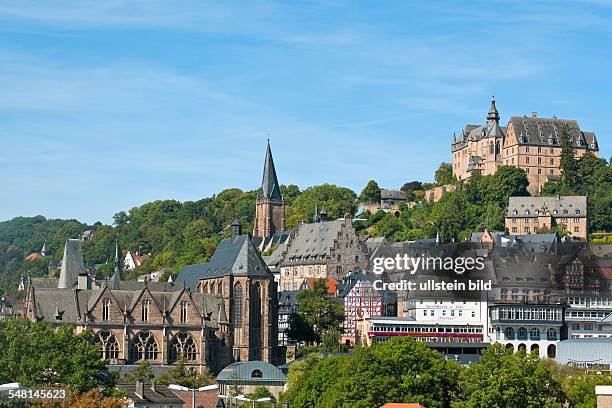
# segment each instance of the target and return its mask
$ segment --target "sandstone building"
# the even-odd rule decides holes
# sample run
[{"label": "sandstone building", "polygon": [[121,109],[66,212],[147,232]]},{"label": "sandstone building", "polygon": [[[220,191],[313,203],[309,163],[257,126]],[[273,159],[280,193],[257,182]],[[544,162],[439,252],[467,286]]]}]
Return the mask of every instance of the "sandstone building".
[{"label": "sandstone building", "polygon": [[534,234],[542,230],[548,230],[557,227],[567,232],[570,236],[586,240],[588,235],[587,202],[587,196],[557,196],[553,197],[510,197],[505,217],[505,227],[511,235],[525,235]]},{"label": "sandstone building", "polygon": [[282,259],[280,263],[280,287],[282,291],[297,290],[305,278],[332,278],[340,280],[349,273],[358,269],[364,270],[368,265],[368,252],[365,244],[358,236],[348,213],[342,220],[328,221],[301,224],[289,241],[287,246],[283,248]]},{"label": "sandstone building", "polygon": [[535,112],[529,117],[512,116],[506,127],[499,126],[500,116],[493,97],[485,125],[466,125],[458,137],[454,137],[451,145],[453,174],[455,178],[462,180],[468,178],[472,172],[477,171],[484,175],[494,174],[497,168],[502,165],[513,165],[522,168],[527,174],[529,181],[529,190],[531,194],[537,194],[548,180],[558,180],[561,174],[560,167],[561,146],[560,141],[562,132],[567,131],[574,143],[576,159],[589,152],[597,155],[599,150],[594,132],[582,131],[577,121],[555,118],[539,118]]}]

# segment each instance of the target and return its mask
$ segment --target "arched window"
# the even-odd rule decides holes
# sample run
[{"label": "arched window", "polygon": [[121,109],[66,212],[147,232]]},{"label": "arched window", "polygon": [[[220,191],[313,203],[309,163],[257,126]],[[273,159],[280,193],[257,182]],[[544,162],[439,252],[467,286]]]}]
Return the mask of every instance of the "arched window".
[{"label": "arched window", "polygon": [[217,292],[218,294],[222,294],[222,282],[220,282],[222,281],[218,282],[217,287]]},{"label": "arched window", "polygon": [[262,334],[262,317],[261,286],[259,282],[255,282],[251,287],[250,292],[249,316],[250,318],[249,331],[250,341],[253,346],[257,346],[261,344]]},{"label": "arched window", "polygon": [[511,343],[507,343],[505,346],[505,347],[507,350],[511,350],[514,351],[514,345]]},{"label": "arched window", "polygon": [[177,361],[181,356],[187,361],[195,361],[197,357],[197,349],[196,344],[192,336],[188,333],[184,332],[180,332],[173,338],[170,344],[169,355],[169,361],[172,362]]},{"label": "arched window", "polygon": [[102,320],[104,321],[108,321],[110,317],[110,299],[108,298],[104,298],[102,302]]},{"label": "arched window", "polygon": [[150,300],[148,299],[144,299],[141,303],[141,319],[143,322],[147,322],[149,318],[150,304]]},{"label": "arched window", "polygon": [[491,142],[489,148],[489,152],[492,156],[494,153],[494,146],[493,142]]},{"label": "arched window", "polygon": [[530,339],[533,340],[540,340],[540,330],[537,328],[532,328],[530,331]]},{"label": "arched window", "polygon": [[261,370],[257,369],[254,369],[251,374],[251,378],[263,378],[263,374]]},{"label": "arched window", "polygon": [[180,322],[182,323],[186,323],[187,319],[187,314],[188,302],[184,300],[180,302]]},{"label": "arched window", "polygon": [[514,329],[510,327],[509,327],[504,330],[505,339],[509,340],[513,340],[514,338]]},{"label": "arched window", "polygon": [[530,351],[539,351],[539,345],[537,344],[532,344],[530,348]]},{"label": "arched window", "polygon": [[556,356],[556,346],[553,344],[552,344],[548,346],[547,350],[547,354],[548,358],[555,358]]},{"label": "arched window", "polygon": [[518,339],[521,340],[526,340],[527,338],[527,332],[526,328],[522,327],[521,326],[518,330]]},{"label": "arched window", "polygon": [[553,328],[549,328],[547,331],[547,340],[557,340],[557,330]]},{"label": "arched window", "polygon": [[243,295],[244,297],[243,291],[242,284],[239,282],[234,285],[234,291],[233,295],[234,299],[233,322],[235,327],[242,327],[243,315]]},{"label": "arched window", "polygon": [[147,331],[141,331],[132,341],[130,345],[129,356],[131,361],[150,360],[156,360],[159,352],[158,346],[153,335]]},{"label": "arched window", "polygon": [[98,332],[94,338],[94,343],[98,345],[102,359],[107,360],[114,359],[118,359],[119,355],[119,346],[118,342],[116,338],[112,332],[105,330],[103,330]]}]

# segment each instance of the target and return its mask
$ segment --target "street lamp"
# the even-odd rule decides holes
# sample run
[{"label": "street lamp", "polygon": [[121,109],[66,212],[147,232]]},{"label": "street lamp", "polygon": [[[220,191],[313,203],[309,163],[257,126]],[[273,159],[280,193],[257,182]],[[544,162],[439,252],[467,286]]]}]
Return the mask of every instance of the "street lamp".
[{"label": "street lamp", "polygon": [[191,391],[192,395],[192,408],[195,408],[195,392],[208,391],[216,389],[218,389],[218,384],[214,384],[201,387],[197,388],[190,388],[179,385],[174,384],[170,384],[168,387],[169,389],[181,391]]},{"label": "street lamp", "polygon": [[255,408],[256,401],[257,402],[267,402],[271,401],[271,398],[270,397],[266,397],[257,399],[251,399],[247,398],[244,396],[239,396],[235,398],[240,401],[251,402],[253,403],[253,408]]},{"label": "street lamp", "polygon": [[233,397],[230,395],[225,395],[221,394],[220,393],[219,398],[223,399],[227,399],[230,408],[231,408],[232,404],[232,400],[234,399],[238,400],[242,398],[245,398],[243,394],[238,395],[234,397]]}]

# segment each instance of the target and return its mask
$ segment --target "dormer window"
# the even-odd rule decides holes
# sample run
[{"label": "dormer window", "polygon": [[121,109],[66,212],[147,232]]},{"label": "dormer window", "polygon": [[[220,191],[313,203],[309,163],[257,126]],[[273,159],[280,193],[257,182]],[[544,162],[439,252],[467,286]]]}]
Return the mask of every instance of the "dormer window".
[{"label": "dormer window", "polygon": [[525,215],[529,215],[530,213],[531,212],[527,209],[526,211],[525,209]]}]

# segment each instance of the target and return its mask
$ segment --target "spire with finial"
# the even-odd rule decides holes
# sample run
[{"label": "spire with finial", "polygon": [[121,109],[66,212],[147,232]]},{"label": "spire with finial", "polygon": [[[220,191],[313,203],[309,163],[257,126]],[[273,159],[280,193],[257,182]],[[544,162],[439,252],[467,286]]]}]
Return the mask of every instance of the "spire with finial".
[{"label": "spire with finial", "polygon": [[119,250],[118,240],[116,238],[115,248],[114,270],[110,280],[110,285],[109,285],[111,289],[119,289],[121,278],[121,270]]},{"label": "spire with finial", "polygon": [[282,200],[280,189],[276,173],[273,159],[270,146],[269,139],[268,139],[265,159],[264,166],[264,170],[262,180],[262,191],[260,194],[260,198],[266,198],[271,199]]},{"label": "spire with finial", "polygon": [[496,103],[494,93],[491,100],[491,106],[487,116],[487,122],[488,126],[493,126],[491,125],[497,124],[498,126],[500,118],[499,113],[496,107]]}]

